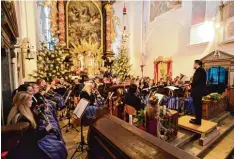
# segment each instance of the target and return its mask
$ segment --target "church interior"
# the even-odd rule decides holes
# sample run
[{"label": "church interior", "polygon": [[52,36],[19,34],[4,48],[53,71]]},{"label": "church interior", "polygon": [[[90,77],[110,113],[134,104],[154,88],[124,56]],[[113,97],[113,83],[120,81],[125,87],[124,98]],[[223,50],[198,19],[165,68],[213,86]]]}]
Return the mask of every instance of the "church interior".
[{"label": "church interior", "polygon": [[214,1],[206,0],[140,0],[136,1],[128,0],[37,0],[32,1],[22,0],[1,1],[1,159],[9,159],[145,159],[234,159],[234,0],[218,0]]}]

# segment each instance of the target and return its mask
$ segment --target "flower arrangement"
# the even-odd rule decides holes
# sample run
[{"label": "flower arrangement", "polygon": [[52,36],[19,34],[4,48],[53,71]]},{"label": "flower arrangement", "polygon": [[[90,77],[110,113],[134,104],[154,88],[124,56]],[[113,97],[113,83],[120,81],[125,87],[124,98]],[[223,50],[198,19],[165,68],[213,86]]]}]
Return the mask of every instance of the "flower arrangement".
[{"label": "flower arrangement", "polygon": [[133,119],[133,122],[135,126],[142,126],[144,123],[144,110],[142,109],[138,111],[136,115]]},{"label": "flower arrangement", "polygon": [[202,100],[204,101],[205,100],[211,100],[216,101],[222,98],[222,95],[217,93],[212,93],[206,96],[204,96]]}]

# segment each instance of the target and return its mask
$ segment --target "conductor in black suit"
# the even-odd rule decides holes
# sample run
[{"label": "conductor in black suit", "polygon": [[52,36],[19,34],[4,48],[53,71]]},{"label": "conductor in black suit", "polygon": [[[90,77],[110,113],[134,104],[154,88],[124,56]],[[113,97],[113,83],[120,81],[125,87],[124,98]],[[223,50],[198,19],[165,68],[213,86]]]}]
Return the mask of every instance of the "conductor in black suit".
[{"label": "conductor in black suit", "polygon": [[199,60],[195,60],[194,63],[194,69],[196,69],[195,73],[194,74],[191,86],[191,95],[193,99],[193,103],[195,110],[195,119],[191,119],[190,122],[190,123],[198,125],[201,125],[202,111],[202,98],[205,94],[206,80],[206,72],[202,66],[202,62]]}]

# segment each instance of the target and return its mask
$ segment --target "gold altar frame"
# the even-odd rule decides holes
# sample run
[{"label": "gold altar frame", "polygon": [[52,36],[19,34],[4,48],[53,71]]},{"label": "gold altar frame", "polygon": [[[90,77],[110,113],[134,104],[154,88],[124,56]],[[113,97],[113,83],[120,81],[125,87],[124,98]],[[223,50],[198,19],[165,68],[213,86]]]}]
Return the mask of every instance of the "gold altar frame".
[{"label": "gold altar frame", "polygon": [[[103,16],[101,8],[100,8],[96,2],[92,0],[91,3],[92,1],[97,8],[101,16],[101,46],[100,46],[102,49],[102,53],[103,51]],[[68,33],[68,7],[71,0],[68,0],[66,4],[66,40],[67,48],[69,48],[69,44]],[[78,0],[81,1],[83,0]]]}]

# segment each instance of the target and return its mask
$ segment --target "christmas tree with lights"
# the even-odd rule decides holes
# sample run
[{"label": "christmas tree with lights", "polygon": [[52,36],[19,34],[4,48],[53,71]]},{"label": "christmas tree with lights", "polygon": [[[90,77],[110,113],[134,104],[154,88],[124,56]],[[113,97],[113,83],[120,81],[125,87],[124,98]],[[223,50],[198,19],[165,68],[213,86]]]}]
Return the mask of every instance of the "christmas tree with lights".
[{"label": "christmas tree with lights", "polygon": [[31,76],[35,78],[36,79],[44,79],[49,82],[56,78],[64,78],[66,82],[70,80],[72,75],[71,73],[71,69],[72,63],[70,54],[68,53],[62,44],[58,43],[53,45],[53,50],[48,49],[45,43],[42,42],[41,45],[40,50],[38,50],[37,59],[37,68]]},{"label": "christmas tree with lights", "polygon": [[130,74],[131,68],[132,67],[129,63],[129,58],[127,54],[127,49],[125,45],[123,43],[119,49],[119,53],[118,53],[116,58],[114,62],[113,71],[113,73],[122,79],[125,79],[126,76]]}]

